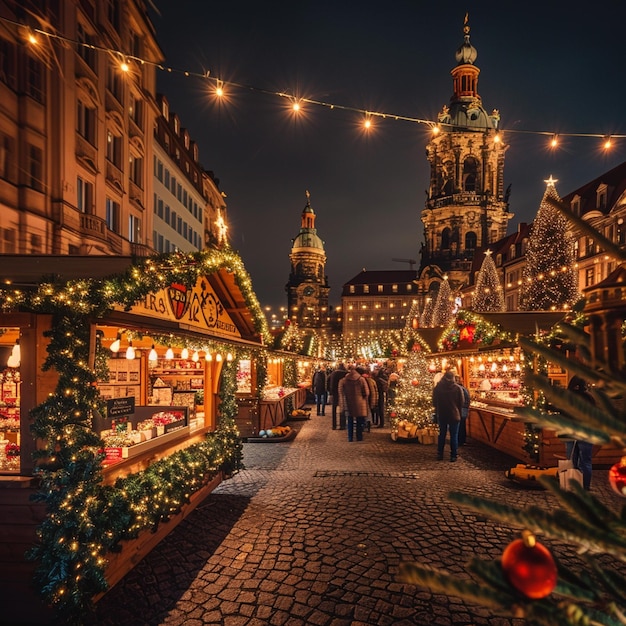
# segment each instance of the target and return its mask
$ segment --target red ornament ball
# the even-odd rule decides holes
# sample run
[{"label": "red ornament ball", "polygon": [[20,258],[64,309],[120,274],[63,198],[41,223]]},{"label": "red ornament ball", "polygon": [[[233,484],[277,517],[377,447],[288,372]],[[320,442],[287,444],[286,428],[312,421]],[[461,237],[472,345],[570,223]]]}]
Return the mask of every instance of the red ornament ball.
[{"label": "red ornament ball", "polygon": [[417,386],[419,385],[419,381],[416,379],[412,379],[411,382],[412,386]]},{"label": "red ornament ball", "polygon": [[626,457],[623,457],[620,461],[611,467],[609,471],[609,482],[614,491],[626,498]]},{"label": "red ornament ball", "polygon": [[513,541],[504,550],[501,561],[504,574],[510,584],[525,596],[531,599],[539,599],[548,596],[556,586],[557,580],[557,567],[551,554],[547,548],[536,541],[534,535],[529,531],[524,531],[521,538]]},{"label": "red ornament ball", "polygon": [[285,324],[283,325],[287,326],[290,326],[291,322],[288,318],[286,321],[285,319]]}]

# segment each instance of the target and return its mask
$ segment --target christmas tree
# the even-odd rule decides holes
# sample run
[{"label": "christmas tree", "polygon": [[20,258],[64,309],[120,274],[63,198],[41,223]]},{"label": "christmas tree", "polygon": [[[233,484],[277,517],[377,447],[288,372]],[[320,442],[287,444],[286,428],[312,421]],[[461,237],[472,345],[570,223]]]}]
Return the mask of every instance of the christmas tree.
[{"label": "christmas tree", "polygon": [[448,277],[444,275],[443,279],[440,286],[436,302],[434,306],[432,325],[435,326],[446,326],[453,317],[453,304],[451,288],[448,281]]},{"label": "christmas tree", "polygon": [[568,309],[580,296],[577,289],[574,240],[569,230],[566,218],[551,204],[550,200],[560,200],[555,188],[556,180],[551,177],[546,181],[547,187],[538,212],[532,226],[526,254],[526,265],[523,272],[523,282],[520,294],[520,310],[532,311],[563,310]]},{"label": "christmas tree", "polygon": [[435,296],[431,295],[432,296],[427,297],[425,305],[423,310],[420,316],[420,327],[424,328],[433,326],[433,317],[435,302]]},{"label": "christmas tree", "polygon": [[430,351],[417,332],[419,325],[419,311],[417,302],[414,302],[407,318],[402,334],[401,340],[408,354],[401,372],[394,401],[391,410],[391,417],[392,437],[396,434],[401,423],[414,425],[418,428],[422,428],[432,422],[431,416],[433,411],[432,400],[433,375],[429,370],[426,354]]},{"label": "christmas tree", "polygon": [[[619,512],[610,509],[575,482],[570,483],[571,490],[562,490],[554,479],[541,478],[542,485],[551,492],[557,503],[547,511],[536,505],[521,509],[471,495],[453,492],[448,495],[450,500],[498,522],[525,529],[521,536],[504,549],[501,559],[490,562],[472,558],[467,565],[473,580],[462,580],[458,577],[417,563],[402,563],[401,574],[403,581],[425,586],[436,592],[462,597],[513,617],[524,618],[528,624],[547,626],[618,626],[626,624],[626,579],[619,564],[626,562],[626,505]],[[622,322],[617,328],[620,334],[613,342],[619,344],[610,361],[603,360],[592,345],[592,338],[584,331],[584,324],[562,323],[558,328],[559,342],[545,343],[520,338],[521,348],[582,378],[590,385],[595,404],[590,403],[572,391],[553,385],[545,374],[527,374],[525,384],[543,393],[548,401],[558,412],[530,406],[519,409],[523,419],[554,430],[560,434],[598,444],[613,443],[626,450],[626,412],[623,399],[626,394],[626,369],[623,362],[626,329],[623,321],[626,304],[622,295],[611,300],[612,311]],[[582,559],[580,569],[558,566],[548,549],[535,540],[536,532],[573,546]],[[626,272],[626,253],[596,232],[593,239],[622,263],[613,274],[615,294],[622,293]],[[626,497],[626,456],[609,470],[609,483],[620,496]],[[575,347],[592,365],[572,359],[560,348],[565,343]],[[567,214],[568,208],[552,198],[545,204],[558,209],[560,214]],[[582,232],[590,232],[589,224],[579,224]],[[606,326],[593,332],[616,332]],[[583,220],[568,218],[577,225]]]},{"label": "christmas tree", "polygon": [[500,282],[495,264],[492,258],[492,254],[491,250],[487,250],[480,269],[477,276],[474,295],[472,301],[472,307],[475,312],[500,312],[505,311],[503,290]]}]

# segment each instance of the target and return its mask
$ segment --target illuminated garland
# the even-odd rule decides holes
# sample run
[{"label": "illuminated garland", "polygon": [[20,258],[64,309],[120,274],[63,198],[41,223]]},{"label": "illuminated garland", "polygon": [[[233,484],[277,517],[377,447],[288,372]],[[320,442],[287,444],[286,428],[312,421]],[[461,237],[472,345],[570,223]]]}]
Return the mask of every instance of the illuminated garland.
[{"label": "illuminated garland", "polygon": [[52,314],[52,328],[46,334],[50,341],[43,370],[54,369],[59,375],[56,391],[31,411],[33,436],[43,444],[34,455],[41,486],[35,500],[46,503],[47,515],[37,532],[38,542],[27,555],[38,562],[34,582],[47,603],[54,607],[61,618],[71,620],[90,613],[93,596],[108,589],[105,576],[107,553],[119,550],[119,542],[170,518],[220,469],[228,474],[241,468],[242,445],[234,422],[238,409],[235,399],[236,383],[236,361],[225,362],[222,369],[218,428],[203,441],[154,464],[149,468],[110,487],[102,484],[102,440],[92,429],[91,416],[102,404],[96,384],[99,370],[106,366],[104,353],[97,335],[96,369],[89,369],[89,319],[101,317],[116,305],[131,307],[148,294],[164,288],[175,281],[192,287],[198,278],[224,268],[232,271],[255,321],[255,327],[261,336],[269,338],[267,325],[240,257],[228,249],[188,254],[161,255],[136,262],[124,275],[102,280],[76,280],[63,283],[43,283],[32,291],[0,289],[0,309],[4,312],[22,310]]},{"label": "illuminated garland", "polygon": [[455,319],[452,320],[445,330],[438,344],[439,350],[444,351],[449,351],[457,349],[464,346],[469,347],[489,346],[502,341],[513,341],[513,336],[495,325],[487,321],[477,313],[465,310],[459,310]]}]

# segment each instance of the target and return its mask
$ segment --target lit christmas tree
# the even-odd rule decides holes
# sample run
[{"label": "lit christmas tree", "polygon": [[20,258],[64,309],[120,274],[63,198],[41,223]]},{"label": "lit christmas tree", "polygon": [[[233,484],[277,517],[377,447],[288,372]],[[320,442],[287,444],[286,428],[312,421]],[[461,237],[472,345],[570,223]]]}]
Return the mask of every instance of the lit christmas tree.
[{"label": "lit christmas tree", "polygon": [[480,269],[477,276],[474,295],[472,301],[472,307],[475,312],[501,312],[505,310],[503,290],[500,282],[495,264],[492,257],[492,250],[487,250]]},{"label": "lit christmas tree", "polygon": [[445,274],[440,286],[436,302],[434,306],[432,325],[436,327],[439,326],[446,326],[454,315],[453,310],[454,305],[450,286],[448,281],[448,277]]},{"label": "lit christmas tree", "polygon": [[555,188],[556,180],[551,177],[546,181],[547,187],[538,212],[533,224],[526,254],[526,265],[523,272],[523,282],[520,295],[520,309],[528,311],[562,310],[567,309],[580,297],[577,288],[576,272],[574,267],[575,257],[574,240],[568,229],[567,220],[549,203],[547,199],[560,200]]},{"label": "lit christmas tree", "polygon": [[434,297],[431,296],[426,299],[425,305],[420,317],[420,327],[425,328],[433,326],[433,317],[435,301]]}]

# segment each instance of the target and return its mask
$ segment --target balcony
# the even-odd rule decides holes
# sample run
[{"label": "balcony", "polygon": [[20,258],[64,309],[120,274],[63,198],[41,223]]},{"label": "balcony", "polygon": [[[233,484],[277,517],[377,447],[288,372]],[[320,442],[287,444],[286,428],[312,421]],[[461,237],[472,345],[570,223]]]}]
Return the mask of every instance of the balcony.
[{"label": "balcony", "polygon": [[131,255],[138,257],[145,257],[153,255],[154,251],[148,246],[144,244],[134,243],[131,242]]},{"label": "balcony", "polygon": [[104,240],[106,240],[106,224],[104,220],[94,215],[80,213],[80,226],[81,234],[85,236],[94,237]]},{"label": "balcony", "polygon": [[120,169],[115,166],[111,161],[107,160],[106,163],[106,178],[107,182],[111,183],[117,189],[122,192],[124,191],[123,182],[123,175]]}]

